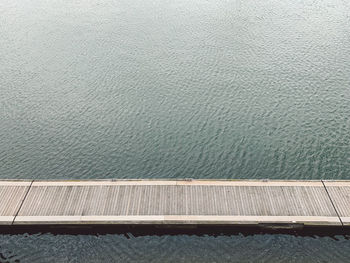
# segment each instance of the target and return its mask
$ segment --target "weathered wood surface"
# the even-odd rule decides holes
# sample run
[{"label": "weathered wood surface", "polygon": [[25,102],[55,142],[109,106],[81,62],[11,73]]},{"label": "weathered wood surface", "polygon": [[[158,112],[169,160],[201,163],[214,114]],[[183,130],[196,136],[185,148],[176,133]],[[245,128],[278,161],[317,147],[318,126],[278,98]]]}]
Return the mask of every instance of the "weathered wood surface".
[{"label": "weathered wood surface", "polygon": [[24,185],[17,185],[0,181],[0,216],[7,220],[0,220],[0,224],[148,224],[215,224],[219,225],[272,223],[277,224],[301,223],[307,225],[342,225],[339,215],[344,218],[343,222],[350,222],[350,203],[345,200],[350,201],[350,182],[340,185],[332,186],[327,190],[325,185],[342,182],[302,181],[271,181],[229,180],[225,181],[203,180],[182,181],[178,180],[169,181],[141,180],[97,180],[93,181],[49,181],[19,182]]},{"label": "weathered wood surface", "polygon": [[9,181],[0,181],[0,225],[11,225],[13,222],[17,212],[18,211],[27,192],[31,183],[32,182]]},{"label": "weathered wood surface", "polygon": [[339,215],[340,219],[344,226],[345,225],[350,225],[350,181],[325,181],[324,183],[335,207]]}]

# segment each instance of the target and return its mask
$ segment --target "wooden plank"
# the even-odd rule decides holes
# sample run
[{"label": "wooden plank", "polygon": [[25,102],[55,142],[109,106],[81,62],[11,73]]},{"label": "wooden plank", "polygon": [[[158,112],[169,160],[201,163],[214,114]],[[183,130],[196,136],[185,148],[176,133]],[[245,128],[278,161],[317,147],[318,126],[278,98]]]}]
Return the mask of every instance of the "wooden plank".
[{"label": "wooden plank", "polygon": [[290,223],[300,223],[308,225],[341,225],[337,214],[321,181],[272,181],[232,180],[224,181],[202,180],[183,181],[137,180],[106,180],[102,181],[42,181],[34,182],[13,224],[248,224],[271,223],[283,224]]},{"label": "wooden plank", "polygon": [[324,184],[327,190],[336,210],[344,226],[345,225],[350,225],[350,181],[324,181]]},{"label": "wooden plank", "polygon": [[62,180],[58,181],[52,180],[46,180],[35,181],[32,186],[89,186],[108,185],[106,186],[115,185],[149,185],[153,186],[160,185],[186,185],[190,186],[197,185],[222,186],[305,186],[303,185],[312,186],[322,186],[322,182],[318,180],[290,180],[286,181],[278,180],[145,180],[147,179],[133,180],[126,179],[124,180],[88,180],[84,181],[74,180]]},{"label": "wooden plank", "polygon": [[68,224],[129,224],[166,224],[183,225],[187,224],[224,225],[255,225],[260,223],[271,224],[305,224],[303,225],[321,226],[340,225],[338,217],[316,216],[238,216],[194,216],[190,215],[172,216],[164,216],[160,215],[150,216],[135,216],[132,215],[128,216],[48,216],[16,216],[16,224],[26,225],[27,224],[33,225]]},{"label": "wooden plank", "polygon": [[0,181],[0,225],[11,225],[16,215],[26,193],[30,186],[31,182],[17,181]]}]

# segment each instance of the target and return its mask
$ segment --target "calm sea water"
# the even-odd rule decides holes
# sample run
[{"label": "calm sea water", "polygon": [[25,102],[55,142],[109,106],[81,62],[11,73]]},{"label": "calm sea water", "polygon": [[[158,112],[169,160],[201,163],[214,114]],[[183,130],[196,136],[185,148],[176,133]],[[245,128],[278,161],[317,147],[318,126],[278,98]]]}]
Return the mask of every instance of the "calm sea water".
[{"label": "calm sea water", "polygon": [[[350,2],[341,0],[73,0],[1,0],[0,6],[0,178],[66,179],[111,178],[193,178],[350,179]],[[333,260],[346,261],[350,251],[350,241],[342,237],[296,237],[287,235],[177,236],[159,236],[126,237],[119,235],[7,235],[0,235],[0,262],[20,260],[25,262],[48,261],[135,261],[173,262],[204,261],[210,262],[237,261],[329,261]]]}]

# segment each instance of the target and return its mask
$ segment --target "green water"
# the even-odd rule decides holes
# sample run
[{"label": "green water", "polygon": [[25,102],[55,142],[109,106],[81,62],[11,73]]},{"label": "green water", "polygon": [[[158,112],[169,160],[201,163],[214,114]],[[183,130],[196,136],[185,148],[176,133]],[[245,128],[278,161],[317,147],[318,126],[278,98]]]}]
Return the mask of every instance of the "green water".
[{"label": "green water", "polygon": [[[71,0],[1,0],[0,5],[0,178],[36,179],[151,178],[193,178],[350,179],[350,3],[342,0],[189,0]],[[237,235],[218,237],[179,235],[175,236],[147,236],[126,238],[120,235],[46,235],[0,235],[0,262],[20,260],[25,262],[56,261],[143,261],[147,262],[230,261],[330,261],[334,260],[345,261],[350,245],[345,237],[296,237],[288,235]]]}]

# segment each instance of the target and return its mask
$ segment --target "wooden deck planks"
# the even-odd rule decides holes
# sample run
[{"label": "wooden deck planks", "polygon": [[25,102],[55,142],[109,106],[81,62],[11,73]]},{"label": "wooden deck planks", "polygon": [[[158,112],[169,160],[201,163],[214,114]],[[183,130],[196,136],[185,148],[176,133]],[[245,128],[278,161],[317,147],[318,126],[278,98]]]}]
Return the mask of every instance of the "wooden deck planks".
[{"label": "wooden deck planks", "polygon": [[350,225],[350,181],[324,181],[324,184],[334,205],[335,209],[336,209],[343,224],[344,225]]},{"label": "wooden deck planks", "polygon": [[122,180],[115,180],[111,181],[38,181],[33,183],[13,224],[223,224],[300,223],[308,225],[342,225],[322,181],[256,181],[242,180],[218,181],[204,180],[182,181]]},{"label": "wooden deck planks", "polygon": [[12,181],[0,181],[0,225],[11,225],[21,205],[25,195],[27,192],[31,183],[32,182]]}]

